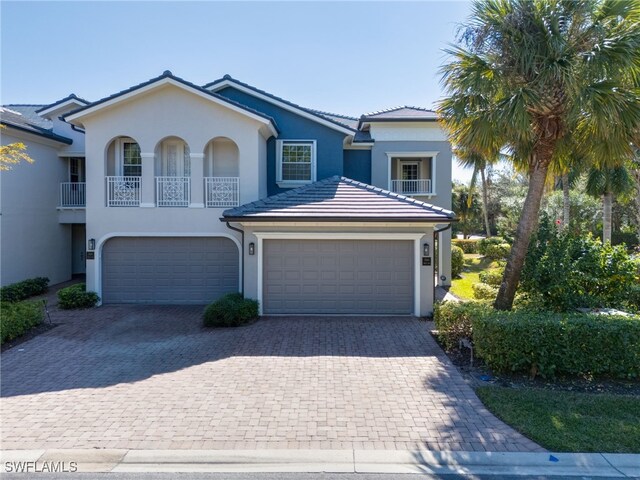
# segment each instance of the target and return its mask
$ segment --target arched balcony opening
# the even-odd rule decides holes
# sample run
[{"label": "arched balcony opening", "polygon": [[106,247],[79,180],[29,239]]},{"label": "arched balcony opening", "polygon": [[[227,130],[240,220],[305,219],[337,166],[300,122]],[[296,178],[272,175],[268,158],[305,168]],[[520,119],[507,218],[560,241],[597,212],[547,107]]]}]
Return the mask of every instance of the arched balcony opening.
[{"label": "arched balcony opening", "polygon": [[236,143],[232,140],[226,137],[216,137],[207,144],[204,154],[205,188],[205,207],[231,207],[239,205],[239,149]]},{"label": "arched balcony opening", "polygon": [[135,139],[127,136],[118,136],[111,140],[107,145],[105,152],[106,182],[106,204],[110,207],[121,207],[140,206],[142,168],[142,162],[140,146]]},{"label": "arched balcony opening", "polygon": [[189,146],[185,141],[178,137],[173,136],[162,139],[156,146],[154,153],[154,161],[156,188],[156,205],[160,207],[185,207],[189,206],[191,195],[191,163]]}]

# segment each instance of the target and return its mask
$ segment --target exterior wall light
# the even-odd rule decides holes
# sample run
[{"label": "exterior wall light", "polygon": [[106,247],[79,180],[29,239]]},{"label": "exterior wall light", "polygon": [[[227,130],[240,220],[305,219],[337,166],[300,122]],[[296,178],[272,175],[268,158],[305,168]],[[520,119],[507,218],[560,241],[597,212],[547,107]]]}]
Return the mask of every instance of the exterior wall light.
[{"label": "exterior wall light", "polygon": [[92,250],[91,251],[95,250],[96,243],[95,239],[92,238],[88,240],[88,250]]},{"label": "exterior wall light", "polygon": [[254,255],[255,253],[255,243],[251,242],[248,246],[248,251],[249,255]]},{"label": "exterior wall light", "polygon": [[427,243],[426,242],[423,246],[423,255],[424,257],[428,257],[430,253],[430,245]]}]

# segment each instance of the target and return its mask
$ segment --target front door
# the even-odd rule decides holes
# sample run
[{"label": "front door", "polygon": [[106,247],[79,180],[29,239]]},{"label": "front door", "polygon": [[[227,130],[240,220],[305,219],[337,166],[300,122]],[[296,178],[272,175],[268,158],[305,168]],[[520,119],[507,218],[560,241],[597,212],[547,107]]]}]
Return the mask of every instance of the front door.
[{"label": "front door", "polygon": [[69,160],[69,181],[73,183],[81,183],[85,182],[84,162],[84,158],[76,157],[70,157]]},{"label": "front door", "polygon": [[84,224],[71,224],[72,232],[72,274],[84,274],[86,271],[86,229]]}]

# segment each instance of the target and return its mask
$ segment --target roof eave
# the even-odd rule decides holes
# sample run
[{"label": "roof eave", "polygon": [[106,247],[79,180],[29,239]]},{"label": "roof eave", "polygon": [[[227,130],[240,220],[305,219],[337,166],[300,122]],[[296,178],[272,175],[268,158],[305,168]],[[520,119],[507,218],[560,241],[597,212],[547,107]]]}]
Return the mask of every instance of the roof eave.
[{"label": "roof eave", "polygon": [[0,121],[0,123],[8,128],[12,128],[19,131],[38,136],[54,141],[65,144],[70,145],[74,142],[72,139],[65,137],[52,133],[48,133],[45,131],[36,131],[8,122]]},{"label": "roof eave", "polygon": [[244,216],[222,216],[219,221],[226,222],[282,222],[286,223],[293,222],[315,222],[319,223],[326,222],[371,223],[427,223],[434,224],[455,222],[456,218],[444,217],[446,218],[438,217],[405,217],[401,218],[395,217],[332,217],[323,216],[319,217],[306,216],[290,217]]}]

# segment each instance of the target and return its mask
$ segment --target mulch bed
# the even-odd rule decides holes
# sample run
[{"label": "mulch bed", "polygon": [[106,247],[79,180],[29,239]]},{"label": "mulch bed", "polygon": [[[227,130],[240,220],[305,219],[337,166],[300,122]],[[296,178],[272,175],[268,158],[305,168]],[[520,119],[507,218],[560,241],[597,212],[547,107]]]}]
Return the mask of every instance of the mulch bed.
[{"label": "mulch bed", "polygon": [[492,385],[511,388],[534,388],[561,391],[566,391],[588,393],[601,393],[631,395],[640,396],[640,379],[627,380],[600,378],[596,379],[585,377],[559,377],[549,381],[539,377],[532,379],[528,375],[518,374],[509,375],[495,373],[479,358],[473,358],[473,366],[470,365],[470,350],[465,348],[447,351],[434,333],[430,333],[445,352],[450,360],[458,369],[465,379],[472,387]]}]

